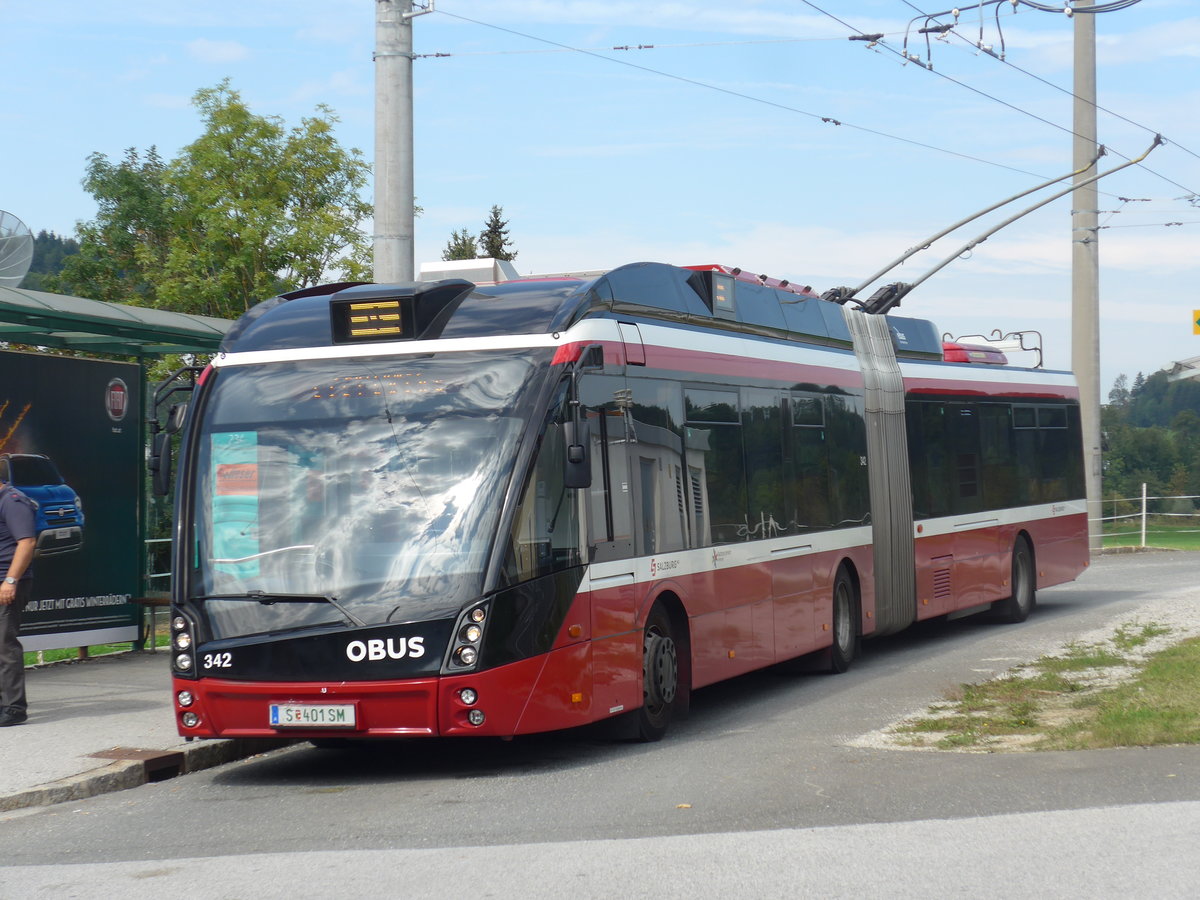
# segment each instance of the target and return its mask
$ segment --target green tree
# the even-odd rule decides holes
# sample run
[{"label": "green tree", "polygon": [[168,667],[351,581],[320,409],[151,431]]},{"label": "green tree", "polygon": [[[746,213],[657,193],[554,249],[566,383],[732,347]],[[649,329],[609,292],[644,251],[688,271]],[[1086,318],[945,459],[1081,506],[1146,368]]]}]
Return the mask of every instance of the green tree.
[{"label": "green tree", "polygon": [[95,220],[77,225],[78,253],[65,259],[59,276],[46,278],[49,289],[109,302],[156,306],[159,269],[171,236],[172,210],[177,204],[166,178],[166,165],[152,146],[143,156],[135,147],[127,149],[122,159],[114,163],[102,154],[94,153],[89,156],[83,186],[95,199],[98,209]]},{"label": "green tree", "polygon": [[370,172],[359,151],[342,149],[332,132],[337,119],[330,109],[319,105],[317,113],[289,130],[279,118],[253,114],[226,80],[215,87],[199,90],[192,100],[204,123],[204,133],[165,166],[152,148],[144,161],[131,149],[120,164],[112,164],[101,153],[91,156],[85,186],[96,197],[100,210],[96,220],[79,227],[80,263],[64,267],[60,289],[99,299],[135,303],[223,317],[235,317],[260,300],[283,291],[312,286],[335,272],[348,279],[366,278],[370,250],[359,226],[372,209],[360,196]]},{"label": "green tree", "polygon": [[1108,401],[1110,405],[1122,408],[1128,406],[1130,399],[1130,391],[1128,385],[1128,377],[1123,373],[1118,375],[1114,382],[1113,386],[1108,395]]},{"label": "green tree", "polygon": [[1108,432],[1108,450],[1106,454],[1105,486],[1109,496],[1133,497],[1139,495],[1142,483],[1146,483],[1152,496],[1169,493],[1169,486],[1179,462],[1172,434],[1165,428],[1120,426]]},{"label": "green tree", "polygon": [[454,231],[442,252],[442,259],[447,261],[454,260],[472,260],[478,258],[476,247],[476,239],[467,229],[463,229]]},{"label": "green tree", "polygon": [[493,205],[483,231],[479,238],[479,248],[482,257],[510,261],[516,258],[517,252],[510,249],[511,245],[508,237],[507,220],[502,219],[502,208],[498,205]]}]

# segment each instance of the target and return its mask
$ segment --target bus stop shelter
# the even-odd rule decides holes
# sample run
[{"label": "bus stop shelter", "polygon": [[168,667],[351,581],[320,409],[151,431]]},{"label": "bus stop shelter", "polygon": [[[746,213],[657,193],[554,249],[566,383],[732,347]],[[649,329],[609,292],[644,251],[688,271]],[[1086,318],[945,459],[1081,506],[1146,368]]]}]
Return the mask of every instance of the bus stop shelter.
[{"label": "bus stop shelter", "polygon": [[146,558],[149,501],[146,489],[146,447],[148,439],[147,403],[152,402],[152,386],[148,384],[149,366],[166,354],[215,354],[232,321],[210,317],[97,301],[83,298],[0,286],[0,349],[10,349],[11,343],[38,350],[44,348],[82,352],[101,359],[136,363],[142,408],[130,411],[135,413],[138,452],[137,483],[141,488],[137,503],[137,571],[141,574],[140,597],[150,594]]}]

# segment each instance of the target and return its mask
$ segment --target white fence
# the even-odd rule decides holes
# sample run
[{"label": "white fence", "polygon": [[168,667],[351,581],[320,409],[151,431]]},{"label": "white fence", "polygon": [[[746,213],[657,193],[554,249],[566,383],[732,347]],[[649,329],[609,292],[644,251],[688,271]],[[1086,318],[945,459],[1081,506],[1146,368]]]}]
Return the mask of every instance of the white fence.
[{"label": "white fence", "polygon": [[[1100,518],[1104,528],[1105,537],[1135,537],[1139,539],[1141,548],[1147,546],[1147,536],[1190,534],[1200,533],[1200,495],[1189,495],[1162,497],[1147,496],[1147,485],[1143,483],[1141,496],[1136,498],[1104,499],[1102,509],[1112,509],[1114,514]],[[1180,525],[1197,524],[1195,528],[1177,527],[1176,522]],[[1116,528],[1108,523],[1121,523]],[[1173,525],[1169,529],[1164,527],[1169,522]]]}]

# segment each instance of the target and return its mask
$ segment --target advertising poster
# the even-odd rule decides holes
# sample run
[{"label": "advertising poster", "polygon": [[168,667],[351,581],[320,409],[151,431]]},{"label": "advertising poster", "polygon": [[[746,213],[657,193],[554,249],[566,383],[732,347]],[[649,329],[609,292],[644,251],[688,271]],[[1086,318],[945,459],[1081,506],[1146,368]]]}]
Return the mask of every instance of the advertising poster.
[{"label": "advertising poster", "polygon": [[137,640],[140,609],[129,601],[140,593],[138,516],[140,491],[138,464],[143,451],[139,441],[139,369],[137,365],[30,353],[0,352],[0,475],[37,503],[38,540],[32,598],[22,617],[21,639],[26,651]]}]

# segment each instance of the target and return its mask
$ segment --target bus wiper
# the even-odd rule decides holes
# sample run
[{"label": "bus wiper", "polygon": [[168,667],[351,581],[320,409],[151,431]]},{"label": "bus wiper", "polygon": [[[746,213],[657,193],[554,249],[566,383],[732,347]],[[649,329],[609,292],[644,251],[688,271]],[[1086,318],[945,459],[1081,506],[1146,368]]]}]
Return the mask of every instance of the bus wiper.
[{"label": "bus wiper", "polygon": [[333,606],[353,624],[359,627],[366,627],[366,623],[353,614],[333,595],[325,594],[277,593],[267,592],[255,589],[242,594],[210,595],[200,599],[209,600],[252,600],[264,605],[271,605],[275,603],[317,603],[324,602]]}]

